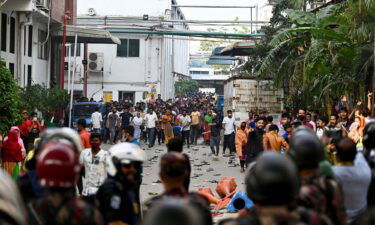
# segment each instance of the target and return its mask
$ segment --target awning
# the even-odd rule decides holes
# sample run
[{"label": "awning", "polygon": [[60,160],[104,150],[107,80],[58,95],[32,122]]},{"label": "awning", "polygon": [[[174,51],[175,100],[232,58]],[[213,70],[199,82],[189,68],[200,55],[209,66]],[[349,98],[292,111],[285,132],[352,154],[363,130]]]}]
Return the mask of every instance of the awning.
[{"label": "awning", "polygon": [[232,65],[234,60],[236,60],[236,58],[235,57],[227,56],[223,56],[222,57],[221,52],[224,48],[225,47],[216,47],[212,52],[212,54],[207,62],[208,65]]},{"label": "awning", "polygon": [[246,42],[237,42],[233,44],[226,47],[227,48],[222,49],[221,54],[223,56],[247,56],[251,55],[252,49],[254,49],[256,47],[256,43],[252,41],[248,41]]},{"label": "awning", "polygon": [[32,0],[16,0],[18,1],[12,0],[4,0],[0,1],[0,10],[3,11],[20,11],[29,12],[33,10],[33,4]]},{"label": "awning", "polygon": [[[66,34],[67,42],[74,42],[75,36],[77,33],[78,37],[78,43],[114,43],[120,45],[121,41],[118,37],[114,36],[109,32],[105,30],[99,29],[91,28],[76,26],[67,25],[66,30]],[[54,31],[53,34],[58,39],[62,39],[63,35],[63,27],[60,27],[60,29]]]}]

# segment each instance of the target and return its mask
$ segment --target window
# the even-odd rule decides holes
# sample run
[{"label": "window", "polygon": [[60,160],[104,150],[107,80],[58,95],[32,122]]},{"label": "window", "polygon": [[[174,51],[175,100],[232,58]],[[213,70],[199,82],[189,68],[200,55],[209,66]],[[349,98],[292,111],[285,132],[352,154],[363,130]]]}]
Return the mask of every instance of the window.
[{"label": "window", "polygon": [[47,60],[48,58],[48,41],[45,43],[47,36],[47,32],[42,30],[38,30],[38,58],[40,59]]},{"label": "window", "polygon": [[32,57],[32,53],[33,41],[33,26],[30,25],[29,27],[28,34],[28,56],[31,57]]},{"label": "window", "polygon": [[15,53],[15,43],[16,27],[16,22],[15,18],[11,17],[10,18],[10,49],[10,53]]},{"label": "window", "polygon": [[14,76],[14,71],[15,67],[14,69],[15,64],[13,63],[9,63],[9,69],[12,75]]},{"label": "window", "polygon": [[121,45],[117,45],[117,57],[139,57],[140,49],[140,40],[138,39],[121,39]]},{"label": "window", "polygon": [[139,57],[139,53],[140,43],[139,39],[130,39],[129,42],[129,48],[128,46],[129,52],[129,57]]},{"label": "window", "polygon": [[128,55],[127,56],[128,48],[128,40],[126,39],[122,39],[121,41],[121,45],[117,45],[117,56],[120,57],[127,57]]},{"label": "window", "polygon": [[31,86],[32,84],[32,66],[30,65],[28,65],[27,80],[27,86]]},{"label": "window", "polygon": [[2,51],[6,51],[7,49],[7,14],[2,13],[1,16],[1,49]]}]

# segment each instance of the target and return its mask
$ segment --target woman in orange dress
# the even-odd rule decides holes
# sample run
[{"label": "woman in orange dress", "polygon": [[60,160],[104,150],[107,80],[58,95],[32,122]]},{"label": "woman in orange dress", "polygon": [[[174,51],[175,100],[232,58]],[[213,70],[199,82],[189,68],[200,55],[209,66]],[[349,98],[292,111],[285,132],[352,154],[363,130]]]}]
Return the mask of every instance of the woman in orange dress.
[{"label": "woman in orange dress", "polygon": [[173,116],[171,115],[170,110],[167,110],[165,114],[162,118],[162,128],[164,132],[165,139],[165,143],[168,144],[169,140],[174,137],[172,124],[173,120]]}]

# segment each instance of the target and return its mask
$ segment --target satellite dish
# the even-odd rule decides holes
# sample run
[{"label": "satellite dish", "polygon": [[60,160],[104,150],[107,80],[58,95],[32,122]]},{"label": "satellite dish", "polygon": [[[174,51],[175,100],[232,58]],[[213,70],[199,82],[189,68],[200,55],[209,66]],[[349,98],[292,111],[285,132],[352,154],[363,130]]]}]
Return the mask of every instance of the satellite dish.
[{"label": "satellite dish", "polygon": [[94,8],[89,8],[88,11],[88,15],[91,16],[96,16],[96,12]]}]

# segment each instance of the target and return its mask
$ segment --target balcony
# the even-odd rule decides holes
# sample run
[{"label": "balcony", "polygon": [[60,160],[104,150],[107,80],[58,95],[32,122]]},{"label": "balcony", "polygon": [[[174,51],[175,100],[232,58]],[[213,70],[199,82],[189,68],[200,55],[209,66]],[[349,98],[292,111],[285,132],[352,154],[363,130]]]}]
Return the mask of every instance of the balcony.
[{"label": "balcony", "polygon": [[45,12],[49,12],[50,8],[49,10],[50,2],[52,0],[35,0],[35,6],[36,8]]}]

